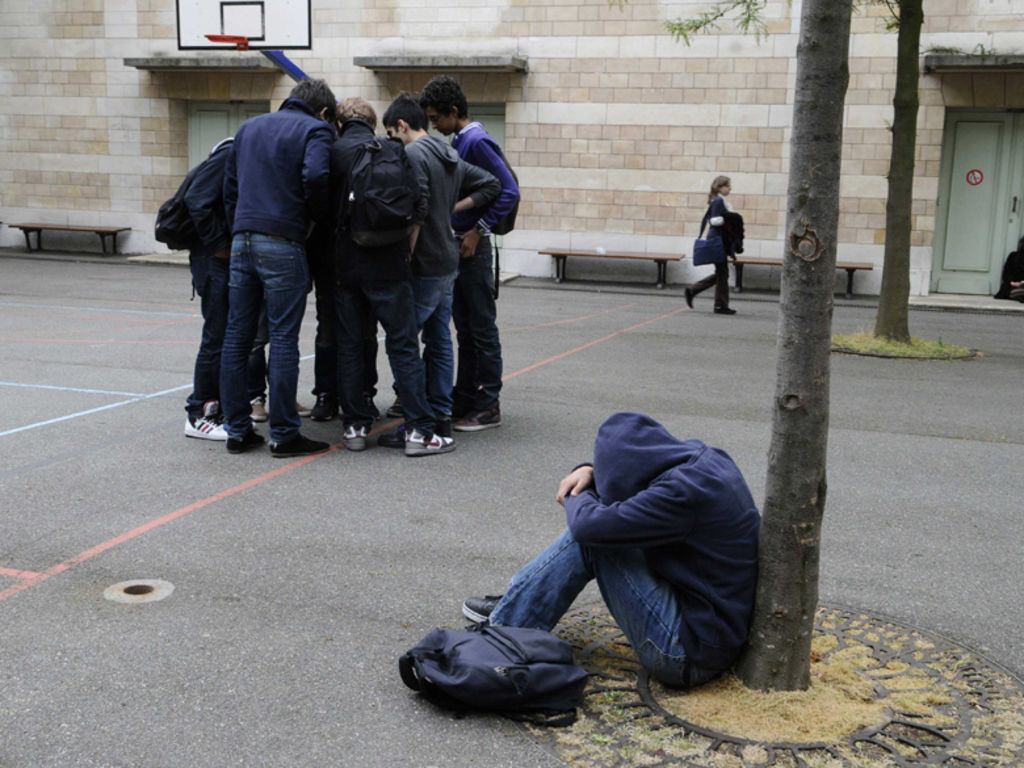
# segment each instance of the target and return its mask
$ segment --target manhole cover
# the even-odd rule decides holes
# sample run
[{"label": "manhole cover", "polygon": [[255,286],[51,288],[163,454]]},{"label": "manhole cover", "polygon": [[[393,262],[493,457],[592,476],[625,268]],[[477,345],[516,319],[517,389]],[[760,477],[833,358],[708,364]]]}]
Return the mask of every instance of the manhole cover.
[{"label": "manhole cover", "polygon": [[948,768],[1019,768],[1024,765],[1024,683],[993,662],[942,637],[868,614],[826,607],[819,608],[815,636],[820,655],[838,657],[870,683],[874,699],[885,705],[880,721],[832,742],[748,738],[686,720],[686,693],[661,686],[642,669],[621,632],[603,608],[570,614],[556,631],[575,646],[577,661],[592,673],[578,722],[570,728],[552,729],[523,725],[529,736],[570,766],[686,766],[693,768],[913,768],[917,766],[944,766]]},{"label": "manhole cover", "polygon": [[158,601],[167,597],[174,591],[174,586],[168,581],[139,579],[130,581],[121,582],[108,587],[103,593],[104,598],[114,602],[134,604]]}]

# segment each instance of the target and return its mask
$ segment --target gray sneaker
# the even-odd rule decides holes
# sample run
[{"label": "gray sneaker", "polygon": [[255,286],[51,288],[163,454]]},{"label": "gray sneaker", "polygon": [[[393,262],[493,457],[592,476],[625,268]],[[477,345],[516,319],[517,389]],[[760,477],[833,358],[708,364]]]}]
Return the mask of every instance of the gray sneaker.
[{"label": "gray sneaker", "polygon": [[367,428],[364,426],[349,425],[343,436],[343,442],[346,448],[351,451],[362,451],[367,449]]},{"label": "gray sneaker", "polygon": [[414,457],[439,454],[454,451],[456,446],[453,437],[443,437],[437,434],[426,435],[416,428],[406,433],[404,452],[406,456]]},{"label": "gray sneaker", "polygon": [[482,597],[471,597],[466,599],[462,606],[462,614],[467,618],[476,623],[485,622],[489,621],[490,616],[503,595],[490,595]]}]

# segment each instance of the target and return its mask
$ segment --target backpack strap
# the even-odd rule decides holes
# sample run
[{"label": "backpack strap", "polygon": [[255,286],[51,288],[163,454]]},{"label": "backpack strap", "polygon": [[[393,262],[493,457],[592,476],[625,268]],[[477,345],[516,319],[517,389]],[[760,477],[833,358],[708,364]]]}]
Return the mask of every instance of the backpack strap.
[{"label": "backpack strap", "polygon": [[578,717],[576,708],[568,711],[550,710],[545,710],[534,712],[502,712],[501,715],[511,720],[549,727],[567,727],[575,723]]}]

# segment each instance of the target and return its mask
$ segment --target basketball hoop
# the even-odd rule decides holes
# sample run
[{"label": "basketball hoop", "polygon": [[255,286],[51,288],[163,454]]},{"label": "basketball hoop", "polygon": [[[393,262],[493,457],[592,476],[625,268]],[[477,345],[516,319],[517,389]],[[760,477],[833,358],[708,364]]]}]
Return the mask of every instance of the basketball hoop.
[{"label": "basketball hoop", "polygon": [[206,34],[205,37],[210,41],[216,43],[232,44],[236,45],[236,49],[240,51],[249,51],[249,38],[245,36],[218,34]]}]

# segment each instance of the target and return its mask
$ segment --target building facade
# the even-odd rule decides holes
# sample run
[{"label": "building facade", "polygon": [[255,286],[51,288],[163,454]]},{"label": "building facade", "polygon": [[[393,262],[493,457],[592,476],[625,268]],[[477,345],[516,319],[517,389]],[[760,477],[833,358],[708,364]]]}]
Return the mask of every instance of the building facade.
[{"label": "building facade", "polygon": [[[665,30],[664,21],[696,15],[707,1],[629,0],[621,6],[597,0],[310,0],[312,48],[285,52],[309,76],[326,78],[338,96],[362,95],[382,110],[399,91],[416,91],[435,73],[457,76],[469,98],[472,118],[483,120],[503,144],[523,188],[516,231],[504,238],[503,267],[527,275],[552,275],[551,259],[536,252],[548,246],[688,253],[704,212],[711,180],[720,173],[733,178],[732,204],[746,219],[747,255],[781,256],[800,1],[768,3],[761,40],[740,34],[728,23],[684,46]],[[162,249],[152,236],[152,217],[195,161],[249,116],[278,107],[294,82],[259,52],[178,50],[179,6],[174,0],[4,0],[0,5],[0,219],[9,224],[30,221],[131,226],[119,249],[136,253]],[[911,262],[911,292],[994,293],[1003,261],[1024,234],[1024,0],[925,0]],[[856,277],[857,293],[879,292],[897,43],[884,2],[854,12],[845,123],[838,257],[875,263],[876,269]],[[649,281],[650,264],[600,260],[572,265],[576,277]],[[778,270],[762,268],[744,275],[747,286],[778,286]],[[685,260],[669,268],[669,283],[690,281],[700,273]],[[81,245],[81,235],[53,233],[46,241],[56,247]],[[23,244],[20,231],[0,227],[0,246]]]}]

